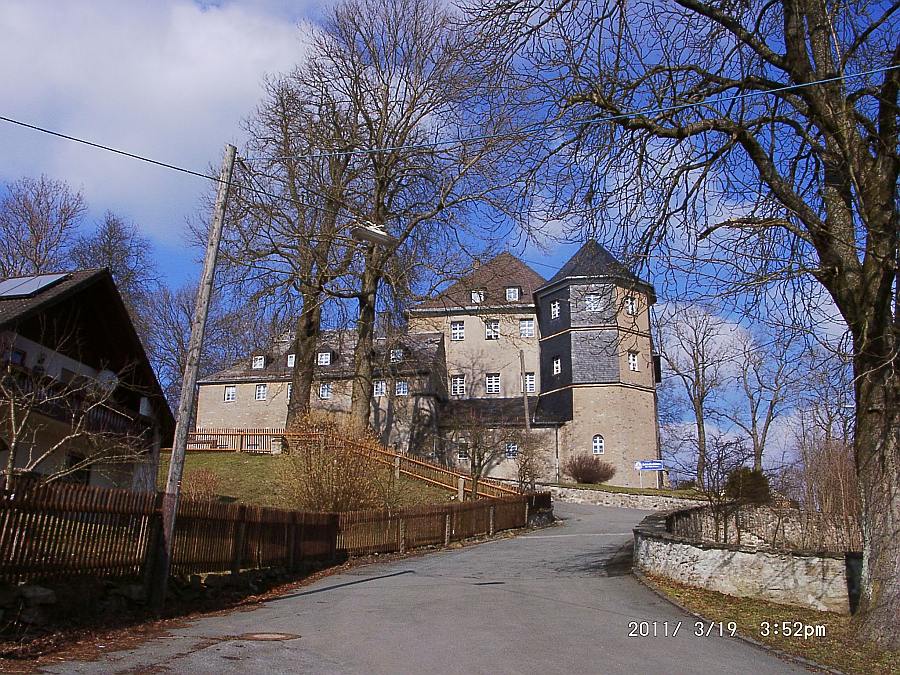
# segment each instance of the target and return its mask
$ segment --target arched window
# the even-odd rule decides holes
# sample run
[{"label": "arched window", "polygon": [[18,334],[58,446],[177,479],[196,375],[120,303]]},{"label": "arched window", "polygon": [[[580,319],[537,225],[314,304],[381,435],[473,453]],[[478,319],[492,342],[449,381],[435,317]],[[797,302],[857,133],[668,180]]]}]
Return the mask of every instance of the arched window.
[{"label": "arched window", "polygon": [[605,444],[603,436],[599,434],[593,436],[592,443],[592,450],[594,455],[600,455],[604,454],[605,450]]}]

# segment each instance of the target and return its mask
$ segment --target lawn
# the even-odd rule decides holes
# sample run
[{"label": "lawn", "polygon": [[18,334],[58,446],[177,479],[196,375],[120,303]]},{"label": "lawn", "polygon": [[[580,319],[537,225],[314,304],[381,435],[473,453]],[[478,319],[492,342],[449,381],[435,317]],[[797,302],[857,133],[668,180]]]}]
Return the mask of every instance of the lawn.
[{"label": "lawn", "polygon": [[[283,455],[255,455],[231,452],[188,452],[185,461],[184,480],[189,481],[194,470],[205,469],[215,474],[218,480],[216,492],[244,503],[279,508],[286,508],[278,478],[278,462],[285,460]],[[431,503],[445,503],[452,496],[450,492],[401,476],[401,506],[410,506]],[[162,453],[158,481],[160,488],[164,487],[169,466],[169,454]]]},{"label": "lawn", "polygon": [[[860,643],[855,637],[851,618],[847,616],[782,605],[755,599],[738,598],[710,591],[679,585],[661,577],[651,576],[647,579],[659,591],[700,616],[715,622],[737,622],[737,633],[779,650],[843,672],[873,675],[900,673],[900,653],[882,651],[870,643]],[[817,637],[793,637],[775,636],[771,625],[789,621],[789,627],[812,626],[824,626],[825,635]],[[764,635],[763,622],[769,622],[768,636]]]}]

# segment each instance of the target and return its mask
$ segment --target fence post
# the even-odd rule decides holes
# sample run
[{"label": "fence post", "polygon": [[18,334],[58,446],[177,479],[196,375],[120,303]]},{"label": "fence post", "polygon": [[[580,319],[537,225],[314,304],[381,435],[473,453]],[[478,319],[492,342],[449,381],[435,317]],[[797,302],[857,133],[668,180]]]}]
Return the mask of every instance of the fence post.
[{"label": "fence post", "polygon": [[240,573],[243,556],[246,528],[246,506],[242,504],[238,506],[238,519],[235,525],[235,534],[233,544],[231,567],[231,575],[237,575]]},{"label": "fence post", "polygon": [[524,520],[523,527],[527,527],[529,520],[529,510],[530,498],[526,496],[525,501],[525,515]]},{"label": "fence post", "polygon": [[239,433],[239,439],[237,452],[239,453],[243,452],[244,446],[244,440],[245,436],[242,432],[240,435]]},{"label": "fence post", "polygon": [[495,505],[491,504],[489,508],[489,535],[492,536],[495,534]]},{"label": "fence post", "polygon": [[145,591],[145,597],[150,598],[156,597],[162,592],[154,586],[154,580],[157,580],[156,568],[160,563],[158,553],[161,547],[160,542],[162,535],[162,505],[163,493],[158,492],[155,498],[153,511],[148,518],[148,533],[143,565],[143,580]]},{"label": "fence post", "polygon": [[399,540],[399,552],[402,554],[406,552],[406,524],[405,520],[401,515],[399,518],[398,536]]},{"label": "fence post", "polygon": [[289,519],[287,535],[288,558],[287,563],[288,571],[292,573],[295,571],[296,558],[295,557],[296,535],[296,524],[297,516],[296,512],[292,512]]},{"label": "fence post", "polygon": [[457,498],[459,502],[463,502],[465,498],[465,479],[463,476],[459,476],[457,483]]},{"label": "fence post", "polygon": [[449,546],[450,541],[451,537],[451,516],[449,512],[445,516],[445,525],[444,542],[444,546]]},{"label": "fence post", "polygon": [[394,476],[395,480],[399,480],[400,478],[401,458],[399,454],[394,458]]},{"label": "fence post", "polygon": [[337,539],[339,534],[340,516],[338,513],[329,514],[329,523],[332,534],[330,541],[330,560],[335,560],[337,556]]}]

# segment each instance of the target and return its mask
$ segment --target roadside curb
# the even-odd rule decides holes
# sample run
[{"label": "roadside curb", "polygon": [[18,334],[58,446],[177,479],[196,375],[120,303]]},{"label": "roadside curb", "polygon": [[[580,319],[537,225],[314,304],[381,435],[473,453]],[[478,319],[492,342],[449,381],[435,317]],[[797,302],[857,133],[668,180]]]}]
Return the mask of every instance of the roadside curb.
[{"label": "roadside curb", "polygon": [[[834,669],[770,646],[742,633],[736,633],[735,638],[778,657],[783,660],[788,661],[807,668],[812,668],[819,672],[835,675],[847,675],[842,671]],[[660,590],[636,567],[632,567],[632,573],[636,579],[658,597],[693,617],[699,620],[708,622],[710,619],[690,609]]]}]

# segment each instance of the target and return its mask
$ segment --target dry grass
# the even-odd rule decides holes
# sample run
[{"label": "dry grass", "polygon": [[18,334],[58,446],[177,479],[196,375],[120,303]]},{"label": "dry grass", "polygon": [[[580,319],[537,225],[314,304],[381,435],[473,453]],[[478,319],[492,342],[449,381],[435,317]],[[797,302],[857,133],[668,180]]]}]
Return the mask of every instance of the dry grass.
[{"label": "dry grass", "polygon": [[[738,623],[738,633],[779,650],[843,672],[870,675],[884,675],[900,673],[900,653],[883,651],[870,642],[860,642],[855,635],[853,620],[847,616],[782,605],[760,600],[734,597],[711,591],[684,586],[656,576],[646,577],[656,589],[696,613],[712,621]],[[761,636],[760,625],[764,622],[800,622],[807,625],[826,625],[825,636],[805,639],[801,637]]]},{"label": "dry grass", "polygon": [[[255,455],[225,452],[189,452],[186,456],[183,488],[187,493],[189,482],[201,471],[213,475],[212,479],[203,478],[203,482],[215,481],[217,494],[245,503],[278,508],[291,508],[281,481],[281,467],[287,455]],[[402,476],[398,484],[398,507],[426,504],[445,503],[452,496],[449,492]],[[168,469],[169,455],[163,454],[160,461],[159,488],[164,487]]]}]

